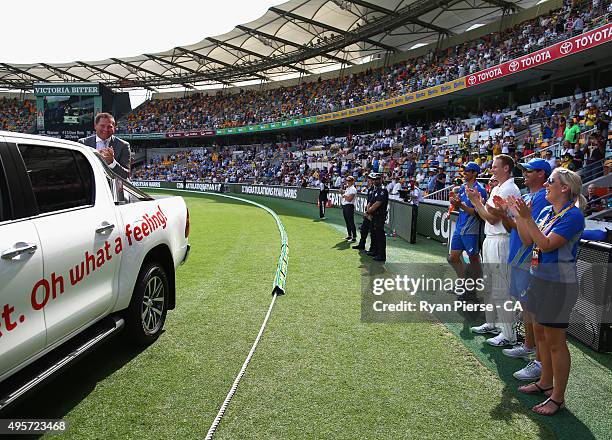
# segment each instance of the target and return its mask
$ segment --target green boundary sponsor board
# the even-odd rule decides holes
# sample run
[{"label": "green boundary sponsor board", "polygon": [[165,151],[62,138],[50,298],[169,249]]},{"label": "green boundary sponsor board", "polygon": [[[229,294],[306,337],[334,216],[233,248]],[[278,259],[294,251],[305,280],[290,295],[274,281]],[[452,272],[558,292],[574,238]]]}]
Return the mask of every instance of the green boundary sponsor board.
[{"label": "green boundary sponsor board", "polygon": [[300,126],[318,123],[316,115],[311,117],[292,119],[293,120],[278,121],[270,123],[259,124],[229,128],[217,129],[216,131],[216,135],[229,135],[247,133],[259,132]]}]

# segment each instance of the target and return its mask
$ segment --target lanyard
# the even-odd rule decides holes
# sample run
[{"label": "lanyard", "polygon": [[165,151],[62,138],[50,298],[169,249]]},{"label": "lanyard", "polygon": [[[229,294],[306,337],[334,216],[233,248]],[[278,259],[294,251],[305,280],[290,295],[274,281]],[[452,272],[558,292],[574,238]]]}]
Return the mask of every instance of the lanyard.
[{"label": "lanyard", "polygon": [[548,233],[552,228],[557,221],[561,218],[573,207],[573,203],[570,202],[568,206],[550,219],[550,213],[554,212],[552,209],[546,219],[545,219],[540,223],[539,228],[544,234]]},{"label": "lanyard", "polygon": [[[554,224],[561,218],[572,208],[574,204],[570,202],[567,207],[551,218],[550,213],[554,212],[552,209],[547,217],[538,225],[540,230],[545,234],[549,232]],[[531,269],[533,270],[537,269],[541,255],[541,251],[535,244],[532,250]]]}]

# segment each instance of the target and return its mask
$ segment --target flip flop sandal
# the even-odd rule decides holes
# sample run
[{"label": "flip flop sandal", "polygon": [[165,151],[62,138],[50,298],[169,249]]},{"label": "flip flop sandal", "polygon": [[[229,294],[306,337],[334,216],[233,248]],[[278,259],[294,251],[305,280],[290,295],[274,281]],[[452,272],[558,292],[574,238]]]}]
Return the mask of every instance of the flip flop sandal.
[{"label": "flip flop sandal", "polygon": [[[544,394],[548,391],[554,390],[552,389],[555,387],[543,388],[536,382],[531,383],[523,386],[518,389],[518,391],[527,394]],[[530,386],[528,385],[533,385],[538,389],[534,391],[525,391],[523,390],[524,388]]]},{"label": "flip flop sandal", "polygon": [[[560,410],[565,408],[565,406],[564,401],[558,402],[549,397],[548,399],[532,408],[532,411],[540,415],[547,416],[551,416],[555,414]],[[548,403],[551,402],[556,406],[556,408],[553,412],[549,413],[542,413],[537,410],[537,409],[543,407]]]}]

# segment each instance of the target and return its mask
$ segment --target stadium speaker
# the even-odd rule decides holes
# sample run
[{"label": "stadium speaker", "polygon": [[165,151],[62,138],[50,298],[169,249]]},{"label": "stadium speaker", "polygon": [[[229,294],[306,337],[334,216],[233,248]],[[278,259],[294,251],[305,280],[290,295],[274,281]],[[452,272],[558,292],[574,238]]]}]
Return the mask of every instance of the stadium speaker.
[{"label": "stadium speaker", "polygon": [[588,241],[582,240],[580,244],[576,263],[579,287],[579,294],[577,302],[571,314],[568,333],[583,343],[597,351],[604,352],[612,351],[612,245],[602,242]]}]

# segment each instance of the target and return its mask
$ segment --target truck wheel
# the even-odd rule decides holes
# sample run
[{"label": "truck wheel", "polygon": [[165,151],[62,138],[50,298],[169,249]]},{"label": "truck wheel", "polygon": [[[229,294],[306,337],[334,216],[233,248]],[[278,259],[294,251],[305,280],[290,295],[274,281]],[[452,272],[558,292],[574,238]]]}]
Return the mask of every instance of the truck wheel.
[{"label": "truck wheel", "polygon": [[153,343],[160,335],[165,322],[168,305],[169,286],[166,274],[163,266],[156,262],[148,262],[141,268],[126,316],[126,329],[131,339],[139,345],[147,345]]}]

